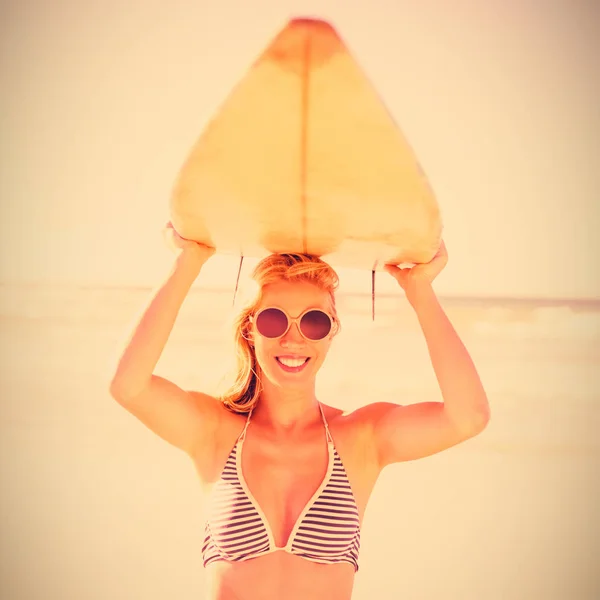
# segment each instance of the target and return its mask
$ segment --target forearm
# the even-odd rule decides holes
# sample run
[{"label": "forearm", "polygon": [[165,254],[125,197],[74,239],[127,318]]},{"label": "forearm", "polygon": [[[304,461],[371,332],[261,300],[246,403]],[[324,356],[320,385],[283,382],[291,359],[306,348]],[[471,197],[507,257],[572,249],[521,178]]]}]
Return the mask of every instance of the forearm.
[{"label": "forearm", "polygon": [[417,316],[419,323],[424,334],[432,364],[442,395],[445,409],[452,420],[460,426],[468,428],[485,426],[489,418],[489,406],[486,394],[470,355],[455,330],[439,302],[430,284],[420,284],[419,286],[406,291],[406,295]]},{"label": "forearm", "polygon": [[182,252],[177,258],[167,278],[156,290],[129,338],[124,351],[119,360],[117,368],[111,382],[111,391],[114,396],[131,397],[141,392],[151,380],[152,375],[170,335],[182,305],[202,266],[202,262],[192,253]]}]

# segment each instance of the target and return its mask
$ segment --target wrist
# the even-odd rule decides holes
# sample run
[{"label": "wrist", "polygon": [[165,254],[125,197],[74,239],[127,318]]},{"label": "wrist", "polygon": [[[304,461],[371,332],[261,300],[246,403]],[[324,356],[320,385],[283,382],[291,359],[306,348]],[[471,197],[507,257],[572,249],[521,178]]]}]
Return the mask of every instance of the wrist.
[{"label": "wrist", "polygon": [[436,297],[431,282],[425,281],[415,281],[405,287],[404,291],[407,299],[414,308],[423,302]]},{"label": "wrist", "polygon": [[187,247],[178,252],[175,262],[176,270],[185,272],[195,276],[199,273],[206,260],[202,253],[191,247]]}]

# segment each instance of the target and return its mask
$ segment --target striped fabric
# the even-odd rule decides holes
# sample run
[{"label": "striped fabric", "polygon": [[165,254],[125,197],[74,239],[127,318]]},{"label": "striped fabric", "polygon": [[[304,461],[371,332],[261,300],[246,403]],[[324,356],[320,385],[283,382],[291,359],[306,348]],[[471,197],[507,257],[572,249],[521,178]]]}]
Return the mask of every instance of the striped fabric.
[{"label": "striped fabric", "polygon": [[245,482],[241,468],[242,448],[250,416],[240,437],[231,452],[219,480],[212,489],[202,552],[205,567],[216,561],[243,561],[280,550],[299,556],[307,560],[325,564],[348,562],[357,570],[360,541],[359,512],[341,459],[334,444],[321,407],[327,438],[329,459],[327,472],[321,484],[298,518],[285,547],[277,547],[268,522]]}]

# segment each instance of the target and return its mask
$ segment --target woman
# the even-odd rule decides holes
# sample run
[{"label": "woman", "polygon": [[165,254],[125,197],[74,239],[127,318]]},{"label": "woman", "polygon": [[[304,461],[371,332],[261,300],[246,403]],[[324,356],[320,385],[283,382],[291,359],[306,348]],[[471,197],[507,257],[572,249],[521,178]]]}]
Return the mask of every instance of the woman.
[{"label": "woman", "polygon": [[110,387],[113,397],[159,436],[186,452],[194,462],[207,496],[207,520],[202,547],[211,600],[350,600],[359,557],[360,528],[369,496],[382,469],[389,464],[432,455],[474,436],[483,430],[490,416],[486,394],[468,354],[438,302],[430,284],[448,261],[444,244],[431,262],[405,271],[391,265],[385,268],[403,288],[421,324],[444,402],[429,402],[404,406],[378,401],[349,413],[320,403],[315,396],[315,378],[339,329],[334,293],[338,282],[334,270],[318,258],[302,255],[271,255],[258,265],[253,274],[258,294],[236,319],[238,371],[235,383],[224,397],[216,398],[200,392],[187,392],[153,373],[186,294],[214,249],[183,239],[169,226],[166,233],[177,254],[173,271],[151,301],[122,356]]}]

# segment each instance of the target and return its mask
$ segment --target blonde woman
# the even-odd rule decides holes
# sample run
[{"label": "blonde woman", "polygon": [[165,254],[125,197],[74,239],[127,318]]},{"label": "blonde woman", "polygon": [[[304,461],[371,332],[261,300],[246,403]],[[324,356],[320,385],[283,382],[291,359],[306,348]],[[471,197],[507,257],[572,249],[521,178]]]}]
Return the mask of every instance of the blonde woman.
[{"label": "blonde woman", "polygon": [[316,257],[293,254],[271,255],[258,264],[252,276],[256,284],[256,297],[238,314],[235,331],[238,371],[234,386],[220,399],[200,392],[188,392],[153,373],[185,297],[214,249],[181,239],[169,225],[167,235],[176,252],[175,268],[151,301],[121,357],[110,387],[112,396],[155,433],[191,456],[207,494],[207,519],[201,549],[209,581],[209,600],[350,600],[359,560],[361,525],[370,494],[384,466],[432,455],[474,436],[484,429],[490,416],[487,398],[471,359],[441,307],[432,288],[432,281],[448,261],[444,244],[432,262],[407,270],[385,267],[404,289],[423,330],[443,400],[405,406],[376,401],[350,413],[319,402],[315,394],[315,378],[340,327],[334,301],[338,278],[331,267]]}]

